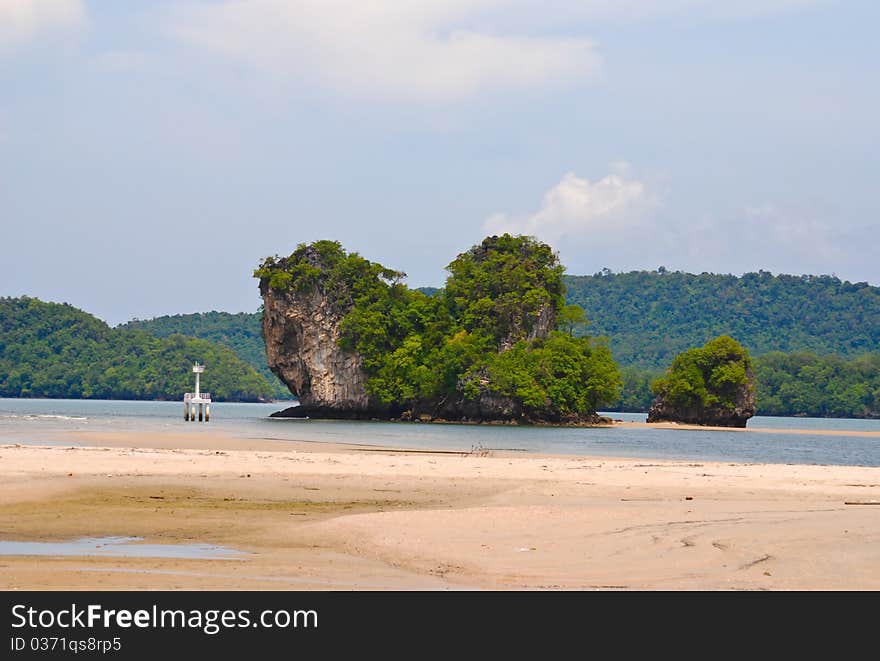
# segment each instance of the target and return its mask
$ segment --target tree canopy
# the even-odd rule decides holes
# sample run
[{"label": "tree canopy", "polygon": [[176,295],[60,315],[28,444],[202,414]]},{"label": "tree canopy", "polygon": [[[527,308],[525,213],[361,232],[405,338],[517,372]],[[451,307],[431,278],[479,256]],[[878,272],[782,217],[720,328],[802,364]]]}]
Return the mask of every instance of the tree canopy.
[{"label": "tree canopy", "polygon": [[554,251],[547,245],[531,237],[505,235],[488,237],[467,251],[458,255],[446,268],[449,273],[444,292],[451,314],[462,329],[488,338],[497,346],[509,344],[534,335],[543,315],[555,318],[564,305],[563,267]]},{"label": "tree canopy", "polygon": [[750,376],[752,372],[751,358],[746,350],[735,340],[728,336],[719,336],[701,347],[689,349],[675,357],[666,373],[652,384],[653,392],[675,407],[683,409],[716,409],[731,411],[735,408],[740,389],[744,387],[751,388]]},{"label": "tree canopy", "polygon": [[229,349],[210,342],[176,334],[160,339],[137,329],[112,329],[99,319],[67,304],[47,303],[34,298],[0,298],[0,397],[25,397],[124,399],[163,399],[178,400],[193,386],[191,368],[195,361],[208,365],[203,384],[216,401],[255,401],[271,398],[271,388],[265,380]]},{"label": "tree canopy", "polygon": [[232,313],[212,311],[210,312],[162,316],[147,320],[136,319],[117,327],[121,329],[136,329],[145,331],[158,338],[166,338],[175,334],[206,340],[229,348],[240,358],[252,367],[265,379],[272,389],[272,396],[276,399],[289,399],[291,394],[285,385],[268,369],[262,332],[262,316],[261,312],[251,313]]},{"label": "tree canopy", "polygon": [[773,352],[755,359],[755,366],[757,378],[759,412],[763,415],[794,415],[818,417],[880,417],[880,354],[868,354],[848,360],[839,356],[819,356],[806,352],[785,353]]},{"label": "tree canopy", "polygon": [[566,276],[567,301],[581,306],[590,316],[592,334],[608,337],[616,360],[622,365],[649,370],[664,370],[676,354],[721,335],[735,337],[754,357],[775,351],[799,352],[855,358],[866,353],[880,353],[880,288],[861,283],[852,283],[827,275],[774,275],[765,271],[738,276],[704,273],[700,275],[657,270],[614,274],[606,271],[590,276]]}]

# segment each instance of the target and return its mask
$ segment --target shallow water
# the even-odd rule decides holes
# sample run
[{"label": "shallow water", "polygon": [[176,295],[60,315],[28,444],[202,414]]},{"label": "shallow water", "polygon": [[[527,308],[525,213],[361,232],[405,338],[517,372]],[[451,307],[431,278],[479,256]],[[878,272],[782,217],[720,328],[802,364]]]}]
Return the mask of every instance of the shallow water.
[{"label": "shallow water", "polygon": [[206,544],[140,544],[141,538],[133,537],[101,537],[99,538],[83,538],[71,541],[55,542],[0,541],[0,556],[72,556],[76,557],[89,556],[139,558],[211,559],[216,560],[242,560],[246,554],[240,551]]},{"label": "shallow water", "polygon": [[[213,403],[210,423],[184,422],[181,402],[137,402],[92,400],[0,399],[0,443],[42,444],[49,442],[64,442],[64,433],[78,431],[113,432],[171,432],[207,438],[219,430],[240,439],[268,439],[282,441],[317,441],[419,449],[463,451],[500,450],[593,456],[610,456],[747,463],[835,464],[839,465],[880,466],[880,436],[822,435],[822,431],[880,433],[880,420],[753,417],[748,423],[749,428],[767,430],[758,432],[662,429],[648,426],[636,427],[579,428],[312,420],[270,418],[270,414],[291,405],[287,402],[265,404]],[[645,414],[605,413],[614,419],[644,422]],[[780,430],[814,430],[818,433],[784,433]]]}]

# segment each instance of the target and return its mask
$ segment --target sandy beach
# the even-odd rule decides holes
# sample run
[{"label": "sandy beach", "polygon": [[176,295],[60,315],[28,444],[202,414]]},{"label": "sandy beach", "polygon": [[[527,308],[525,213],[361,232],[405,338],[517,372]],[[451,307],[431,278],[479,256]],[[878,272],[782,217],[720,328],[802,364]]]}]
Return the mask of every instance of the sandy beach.
[{"label": "sandy beach", "polygon": [[341,445],[239,440],[219,433],[197,438],[157,433],[69,434],[71,445],[0,445],[0,540],[46,542],[118,536],[141,538],[144,544],[210,544],[245,552],[233,559],[66,556],[0,556],[0,589],[77,589],[438,590],[482,589],[669,590],[880,590],[880,504],[880,468],[746,464],[548,456],[514,453],[406,451]]}]

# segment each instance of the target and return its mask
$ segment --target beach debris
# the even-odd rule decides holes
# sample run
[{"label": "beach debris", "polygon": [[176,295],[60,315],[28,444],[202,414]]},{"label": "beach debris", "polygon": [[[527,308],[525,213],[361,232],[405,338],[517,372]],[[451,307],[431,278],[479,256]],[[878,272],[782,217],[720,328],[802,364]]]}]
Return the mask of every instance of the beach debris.
[{"label": "beach debris", "polygon": [[765,554],[755,559],[740,566],[739,570],[744,570],[750,568],[754,566],[772,559],[772,556],[769,554]]},{"label": "beach debris", "polygon": [[845,501],[844,505],[880,505],[880,500],[868,500],[866,501]]},{"label": "beach debris", "polygon": [[686,496],[685,499],[687,501],[692,501],[693,499],[693,497],[691,496]]},{"label": "beach debris", "polygon": [[527,547],[523,546],[525,547],[520,547],[517,552],[524,552],[535,551],[537,547],[530,546],[532,547]]}]

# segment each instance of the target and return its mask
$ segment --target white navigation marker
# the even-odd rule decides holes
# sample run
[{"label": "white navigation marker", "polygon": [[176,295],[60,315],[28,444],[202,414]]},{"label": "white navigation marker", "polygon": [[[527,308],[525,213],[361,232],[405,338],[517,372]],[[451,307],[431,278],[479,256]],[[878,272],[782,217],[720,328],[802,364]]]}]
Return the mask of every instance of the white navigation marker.
[{"label": "white navigation marker", "polygon": [[184,421],[196,421],[196,405],[198,405],[198,421],[209,421],[211,397],[210,393],[200,393],[200,376],[205,370],[205,366],[196,362],[193,366],[192,370],[195,375],[195,393],[184,393]]}]

